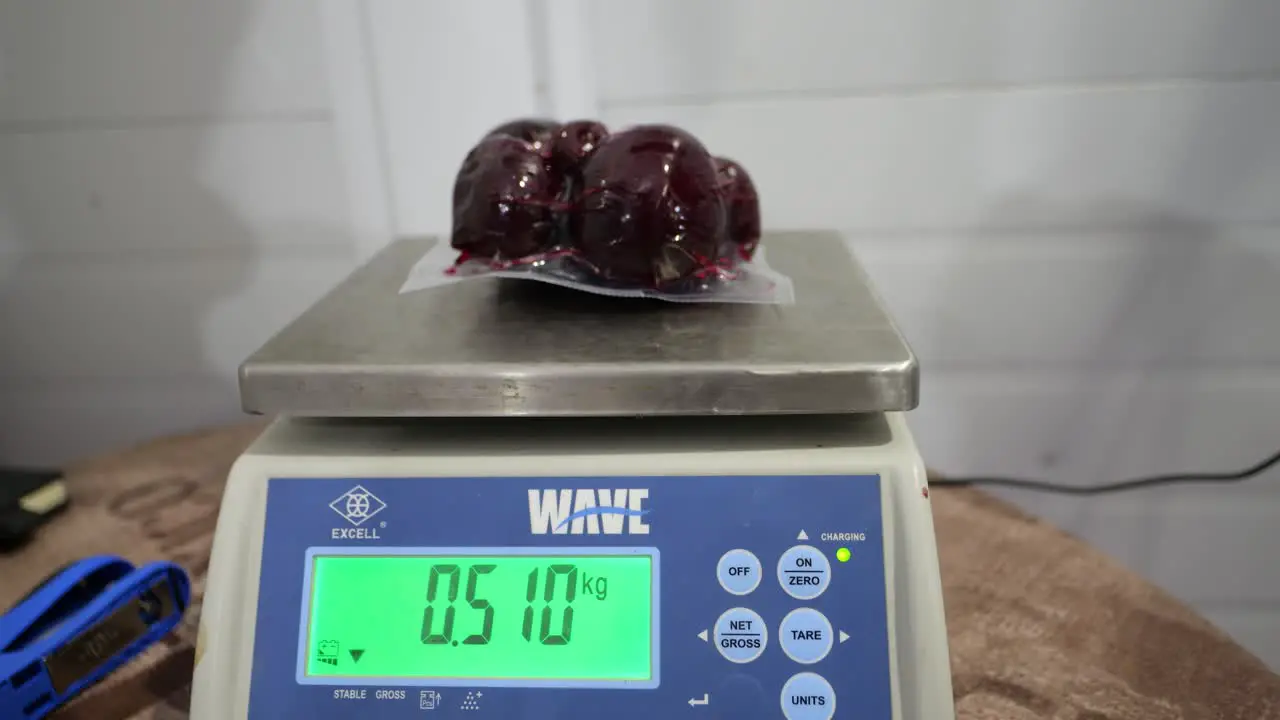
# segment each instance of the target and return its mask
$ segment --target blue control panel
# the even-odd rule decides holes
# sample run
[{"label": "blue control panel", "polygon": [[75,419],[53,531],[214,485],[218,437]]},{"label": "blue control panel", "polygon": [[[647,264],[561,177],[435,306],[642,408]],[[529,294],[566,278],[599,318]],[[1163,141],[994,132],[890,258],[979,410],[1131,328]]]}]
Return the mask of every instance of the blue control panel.
[{"label": "blue control panel", "polygon": [[[681,719],[893,720],[879,476],[722,476],[523,478],[277,478],[269,481],[248,718],[475,720]],[[423,674],[421,663],[396,665],[416,653],[421,606],[411,609],[415,624],[398,637],[393,662],[390,637],[382,659],[375,639],[351,654],[333,637],[332,673],[316,677],[305,672],[317,648],[306,638],[316,556],[384,558],[376,598],[347,600],[337,627],[359,626],[361,612],[384,613],[392,594],[425,607],[427,595],[448,587],[460,597],[464,583],[448,585],[413,564],[416,555],[520,556],[639,556],[652,573],[652,583],[617,584],[613,592],[652,593],[597,623],[617,630],[597,651],[608,654],[611,641],[641,648],[648,660],[633,683],[530,682],[507,674],[458,680],[448,668]],[[325,576],[359,584],[363,569],[334,563]],[[356,671],[360,664],[383,668],[375,677]],[[629,617],[630,607],[644,607],[647,617]],[[410,558],[400,566],[386,558]],[[430,643],[425,624],[420,642]]]}]

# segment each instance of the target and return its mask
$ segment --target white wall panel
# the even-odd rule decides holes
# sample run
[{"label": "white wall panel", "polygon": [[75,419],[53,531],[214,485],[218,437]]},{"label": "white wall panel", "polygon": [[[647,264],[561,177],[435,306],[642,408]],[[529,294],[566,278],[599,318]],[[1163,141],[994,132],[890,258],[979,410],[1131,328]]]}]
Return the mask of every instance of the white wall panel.
[{"label": "white wall panel", "polygon": [[226,116],[327,115],[329,107],[324,55],[318,39],[320,28],[310,0],[214,0],[55,0],[51,2],[0,1],[0,129],[47,124],[75,126],[142,119],[180,120]]},{"label": "white wall panel", "polygon": [[241,419],[234,369],[244,357],[353,267],[357,256],[349,214],[349,187],[333,129],[326,56],[317,7],[306,0],[57,0],[49,3],[0,0],[0,347],[0,464],[56,464],[152,437]]},{"label": "white wall panel", "polygon": [[325,121],[287,124],[217,124],[163,128],[131,128],[70,133],[0,135],[0,203],[24,251],[43,253],[104,253],[228,249],[285,246],[327,249],[350,246],[346,195],[332,127]]},{"label": "white wall panel", "polygon": [[[1169,372],[1141,371],[1111,374],[1055,369],[1036,372],[927,372],[922,375],[922,402],[910,419],[928,463],[947,473],[1018,475],[1082,484],[1102,483],[1131,477],[1186,471],[1225,471],[1245,467],[1280,449],[1280,371],[1255,368],[1229,374],[1206,370]],[[1276,479],[1212,490],[1230,497],[1280,494],[1280,475]],[[1144,494],[1146,498],[1160,496],[1164,491]]]},{"label": "white wall panel", "polygon": [[661,98],[697,98],[768,94],[911,92],[955,86],[989,86],[1143,80],[1245,74],[1259,75],[1280,72],[1280,47],[1273,41],[1280,28],[1280,4],[1263,0],[1089,0],[1067,3],[1029,3],[1018,0],[981,0],[956,3],[933,0],[798,0],[735,0],[731,4],[715,0],[595,0],[589,3],[600,98],[606,104],[633,104]]},{"label": "white wall panel", "polygon": [[[1172,218],[1153,218],[1149,227],[1125,231],[1048,231],[1032,233],[997,233],[969,232],[851,236],[850,243],[929,371],[955,368],[1006,370],[1054,368],[1102,372],[1246,365],[1280,365],[1280,226],[1218,226]],[[778,248],[775,252],[803,252],[802,248]]]},{"label": "white wall panel", "polygon": [[11,381],[97,380],[107,385],[120,379],[160,381],[207,376],[234,379],[238,365],[253,351],[356,267],[353,248],[300,251],[265,251],[246,248],[202,254],[143,254],[70,263],[33,259],[0,286],[0,335],[8,348],[0,368],[0,379]]},{"label": "white wall panel", "polygon": [[466,0],[384,0],[367,4],[372,57],[371,71],[375,81],[397,230],[403,234],[439,233],[450,228],[452,186],[465,154],[487,129],[511,119],[538,113],[530,6],[524,2],[508,2],[492,5]]}]

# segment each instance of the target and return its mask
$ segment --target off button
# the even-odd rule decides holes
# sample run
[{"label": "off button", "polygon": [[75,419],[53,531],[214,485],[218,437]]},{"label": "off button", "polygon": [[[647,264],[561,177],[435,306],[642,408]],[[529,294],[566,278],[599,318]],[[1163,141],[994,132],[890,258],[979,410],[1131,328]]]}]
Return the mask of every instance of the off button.
[{"label": "off button", "polygon": [[778,580],[786,593],[796,599],[807,600],[818,597],[828,588],[831,576],[831,567],[828,559],[817,549],[811,546],[801,545],[787,550],[780,558],[777,569]]},{"label": "off button", "polygon": [[746,595],[754,591],[759,585],[762,574],[762,567],[758,558],[752,553],[743,549],[734,549],[724,554],[720,559],[717,566],[717,578],[721,586],[728,592],[734,595]]},{"label": "off button", "polygon": [[739,663],[747,663],[756,659],[763,653],[767,643],[767,628],[761,616],[750,609],[742,608],[732,608],[724,613],[718,618],[714,627],[714,638],[715,644],[721,655],[732,662]]}]

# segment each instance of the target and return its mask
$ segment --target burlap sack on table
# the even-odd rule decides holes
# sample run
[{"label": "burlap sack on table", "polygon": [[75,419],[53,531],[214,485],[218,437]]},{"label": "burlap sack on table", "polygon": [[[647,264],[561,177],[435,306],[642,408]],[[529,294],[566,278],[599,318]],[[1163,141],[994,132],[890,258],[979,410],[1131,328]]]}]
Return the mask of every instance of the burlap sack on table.
[{"label": "burlap sack on table", "polygon": [[[219,431],[168,439],[83,463],[67,472],[73,506],[40,533],[34,542],[16,556],[0,556],[0,608],[7,608],[30,588],[66,562],[97,553],[115,553],[138,563],[159,559],[174,560],[188,571],[193,583],[193,598],[202,598],[209,554],[223,487],[231,463],[262,429],[256,424]],[[186,719],[199,609],[198,600],[175,634],[56,714],[57,720],[177,720]]]},{"label": "burlap sack on table", "polygon": [[[958,717],[963,720],[1280,720],[1280,677],[1193,612],[1077,540],[979,491],[936,488],[927,499],[933,506],[941,550]],[[234,459],[260,431],[260,424],[166,439],[82,464],[68,475],[75,507],[43,531],[34,544],[18,556],[0,557],[0,607],[6,607],[56,566],[91,553],[115,552],[138,562],[167,557],[180,563],[192,574],[196,598],[202,595],[210,544],[226,474]],[[59,720],[179,720],[186,719],[199,604],[174,636],[56,715]]]}]

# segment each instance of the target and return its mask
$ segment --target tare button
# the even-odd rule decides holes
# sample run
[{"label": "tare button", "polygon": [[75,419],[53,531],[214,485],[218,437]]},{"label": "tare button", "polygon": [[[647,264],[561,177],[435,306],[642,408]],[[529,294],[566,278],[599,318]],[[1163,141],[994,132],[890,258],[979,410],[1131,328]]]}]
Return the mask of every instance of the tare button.
[{"label": "tare button", "polygon": [[728,592],[735,595],[746,595],[754,591],[760,583],[762,572],[762,567],[758,558],[752,553],[743,549],[734,549],[724,554],[720,559],[717,566],[717,578],[721,586]]},{"label": "tare button", "polygon": [[723,613],[718,619],[714,627],[714,640],[717,648],[723,657],[735,663],[748,663],[758,658],[763,652],[767,644],[767,628],[761,616],[747,608],[732,608]]},{"label": "tare button", "polygon": [[808,608],[792,610],[781,622],[778,631],[779,644],[786,655],[797,663],[808,664],[816,663],[826,657],[834,643],[832,626],[826,616],[816,610]]},{"label": "tare button", "polygon": [[826,590],[830,582],[831,568],[829,561],[819,550],[811,546],[799,545],[789,549],[780,558],[777,569],[778,579],[785,592],[794,598],[804,600],[816,598]]}]

